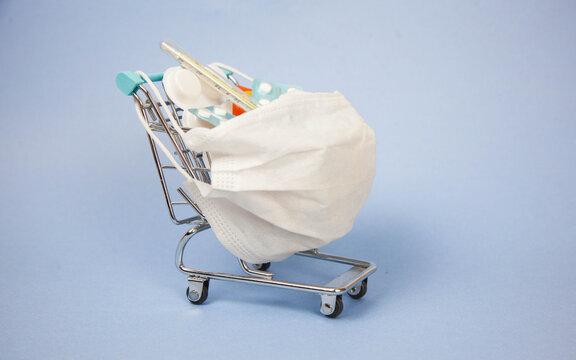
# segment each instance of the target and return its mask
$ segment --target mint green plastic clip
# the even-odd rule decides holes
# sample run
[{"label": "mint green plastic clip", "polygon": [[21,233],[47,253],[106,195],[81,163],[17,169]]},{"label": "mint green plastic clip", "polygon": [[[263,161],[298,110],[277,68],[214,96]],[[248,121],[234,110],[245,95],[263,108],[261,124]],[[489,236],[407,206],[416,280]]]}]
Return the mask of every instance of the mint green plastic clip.
[{"label": "mint green plastic clip", "polygon": [[[134,72],[129,71],[125,71],[117,74],[116,79],[116,84],[119,89],[126,95],[131,95],[137,90],[139,85],[140,85],[146,82],[141,76]],[[155,82],[158,81],[162,81],[164,73],[154,73],[152,74],[147,74],[150,79]]]}]

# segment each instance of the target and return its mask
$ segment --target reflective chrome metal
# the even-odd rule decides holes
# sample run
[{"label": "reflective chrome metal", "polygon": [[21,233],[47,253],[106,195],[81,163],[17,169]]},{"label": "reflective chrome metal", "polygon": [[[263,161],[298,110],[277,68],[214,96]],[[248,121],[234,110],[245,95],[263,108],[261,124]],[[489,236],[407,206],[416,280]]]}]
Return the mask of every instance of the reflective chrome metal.
[{"label": "reflective chrome metal", "polygon": [[190,268],[183,264],[183,254],[190,239],[198,233],[207,229],[211,226],[206,222],[199,222],[185,233],[180,240],[176,253],[176,265],[179,270],[185,274],[213,279],[253,283],[258,284],[304,291],[320,294],[333,295],[337,295],[344,294],[356,284],[374,272],[377,268],[373,263],[320,253],[316,253],[310,251],[302,252],[295,254],[301,256],[310,257],[320,260],[342,263],[342,264],[353,265],[350,269],[336,277],[325,285],[315,285],[285,281],[275,280],[271,277],[244,276],[242,275],[213,272]]},{"label": "reflective chrome metal", "polygon": [[[173,166],[169,167],[162,165],[160,161],[156,146],[152,138],[147,134],[153,156],[156,166],[158,175],[160,180],[166,203],[169,213],[171,219],[174,223],[178,225],[201,219],[197,216],[195,216],[188,218],[180,220],[176,218],[173,207],[177,202],[172,201],[170,195],[166,182],[163,170],[169,168],[175,169]],[[197,206],[190,204],[197,210]],[[201,214],[198,210],[197,212]]]},{"label": "reflective chrome metal", "polygon": [[[167,121],[161,111],[156,102],[152,100],[152,96],[144,86],[140,84],[139,88],[146,96],[150,101],[155,114],[163,127],[164,127],[166,133],[174,146],[175,150],[183,164],[182,163],[183,167],[192,177],[196,178],[192,169],[194,168],[190,161],[189,157],[184,154],[185,147],[181,138],[171,130],[171,126],[169,126]],[[138,99],[140,103],[140,101],[136,94],[134,97]]]},{"label": "reflective chrome metal", "polygon": [[188,279],[189,288],[188,295],[187,295],[190,301],[196,301],[201,297],[203,290],[203,285],[206,280],[205,278],[202,278],[191,276]]},{"label": "reflective chrome metal", "polygon": [[323,294],[322,296],[321,294],[321,306],[320,310],[322,314],[327,315],[327,316],[332,314],[335,310],[337,297],[334,295],[327,295]]},{"label": "reflective chrome metal", "polygon": [[356,295],[360,293],[362,284],[361,282],[360,282],[356,284],[347,292],[351,295]]},{"label": "reflective chrome metal", "polygon": [[257,277],[269,279],[272,279],[274,275],[273,273],[259,270],[250,268],[248,264],[248,263],[241,259],[238,259],[240,264],[243,271],[250,275]]},{"label": "reflective chrome metal", "polygon": [[[201,220],[200,219],[204,220],[204,217],[202,212],[199,207],[195,204],[186,192],[180,187],[177,190],[180,194],[186,201],[185,203],[191,205],[194,209],[199,215],[200,216],[193,219],[197,220]],[[176,204],[174,201],[172,204]]]},{"label": "reflective chrome metal", "polygon": [[[204,301],[200,299],[204,290],[203,284],[210,279],[232,281],[277,287],[314,293],[320,295],[322,300],[321,312],[329,317],[334,313],[338,300],[342,307],[341,301],[336,298],[349,291],[353,296],[360,291],[362,281],[372,274],[376,269],[375,265],[370,262],[321,253],[316,249],[299,252],[295,255],[318,260],[338,263],[352,266],[348,270],[335,277],[326,284],[320,285],[286,281],[274,279],[275,273],[253,269],[243,260],[239,259],[240,266],[246,275],[214,272],[191,268],[183,264],[183,254],[190,239],[199,233],[210,228],[210,225],[204,217],[200,208],[194,201],[181,187],[176,188],[184,201],[172,201],[164,171],[176,169],[172,164],[163,164],[158,152],[154,139],[148,135],[148,139],[164,195],[166,204],[172,221],[177,224],[189,224],[193,226],[181,237],[176,250],[176,267],[188,276],[188,297],[190,301],[200,303]],[[181,110],[174,106],[170,99],[154,99],[144,84],[139,86],[139,91],[133,95],[139,110],[150,126],[152,131],[166,134],[179,160],[181,166],[195,179],[210,184],[210,153],[197,153],[190,151],[186,148],[182,139],[162,111],[170,111],[181,127]],[[174,205],[190,205],[195,214],[189,218],[177,219],[174,210]],[[160,104],[166,104],[161,109]]]}]

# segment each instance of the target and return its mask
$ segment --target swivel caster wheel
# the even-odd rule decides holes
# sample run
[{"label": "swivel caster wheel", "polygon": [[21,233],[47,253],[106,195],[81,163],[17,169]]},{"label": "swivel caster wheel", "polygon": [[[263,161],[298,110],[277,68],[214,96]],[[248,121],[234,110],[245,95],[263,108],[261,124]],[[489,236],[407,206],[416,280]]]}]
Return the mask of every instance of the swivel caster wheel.
[{"label": "swivel caster wheel", "polygon": [[344,307],[342,297],[342,295],[321,295],[322,299],[321,309],[320,310],[322,314],[329,318],[335,318],[339,316],[342,312]]},{"label": "swivel caster wheel", "polygon": [[366,295],[367,291],[367,286],[368,278],[365,278],[361,283],[357,284],[348,291],[348,295],[352,298],[355,299],[359,299]]},{"label": "swivel caster wheel", "polygon": [[196,278],[190,279],[189,277],[189,285],[186,291],[187,298],[191,303],[195,305],[199,305],[205,302],[208,296],[209,284],[209,279],[200,279]]},{"label": "swivel caster wheel", "polygon": [[263,271],[267,271],[269,268],[271,264],[270,262],[265,262],[267,263],[253,264],[252,265],[255,270]]}]

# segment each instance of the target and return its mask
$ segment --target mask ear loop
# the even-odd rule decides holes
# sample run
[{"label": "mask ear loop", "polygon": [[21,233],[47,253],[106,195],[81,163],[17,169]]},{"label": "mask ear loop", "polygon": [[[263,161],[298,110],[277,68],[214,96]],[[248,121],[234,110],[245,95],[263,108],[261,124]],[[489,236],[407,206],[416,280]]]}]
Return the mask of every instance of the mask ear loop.
[{"label": "mask ear loop", "polygon": [[230,66],[220,63],[216,62],[211,64],[207,67],[209,67],[213,70],[217,71],[219,70],[224,72],[227,78],[234,82],[237,87],[238,85],[237,81],[231,76],[233,75],[237,75],[243,78],[249,82],[252,83],[254,79],[251,77]]},{"label": "mask ear loop", "polygon": [[[159,91],[148,76],[143,72],[141,71],[137,71],[135,72],[139,75],[147,82],[157,99],[163,99]],[[178,134],[182,137],[184,137],[185,133],[181,128],[178,123],[174,118],[170,109],[164,109],[167,114],[169,118],[171,123]],[[166,107],[166,104],[162,102],[162,103],[159,104],[163,107]]]},{"label": "mask ear loop", "polygon": [[[162,151],[177,170],[188,180],[192,180],[192,178],[180,165],[172,155],[168,149],[158,137],[154,133],[151,129],[147,120],[146,120],[138,102],[135,98],[134,101],[137,114],[140,121],[145,129],[147,133],[154,141]],[[151,88],[155,95],[159,99],[163,99],[157,88],[153,84],[149,77],[145,73],[138,71],[137,73],[149,84]],[[176,130],[180,134],[185,134],[179,127],[177,123],[174,119],[170,111],[166,111],[170,119]],[[163,106],[165,104],[160,104]]]}]

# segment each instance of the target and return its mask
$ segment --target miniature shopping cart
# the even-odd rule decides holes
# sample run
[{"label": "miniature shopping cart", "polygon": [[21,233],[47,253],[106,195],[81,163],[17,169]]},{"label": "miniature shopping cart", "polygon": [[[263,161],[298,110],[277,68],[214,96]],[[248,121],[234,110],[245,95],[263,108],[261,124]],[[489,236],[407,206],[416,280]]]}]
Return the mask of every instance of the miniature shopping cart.
[{"label": "miniature shopping cart", "polygon": [[[376,270],[376,266],[370,262],[325,254],[313,249],[296,253],[295,255],[318,261],[334,262],[351,266],[348,270],[335,277],[326,284],[318,285],[277,280],[274,273],[267,271],[271,263],[257,264],[250,264],[239,258],[240,267],[244,273],[242,275],[194,269],[184,264],[183,258],[187,243],[197,234],[210,228],[210,224],[204,216],[202,210],[195,201],[182,187],[172,188],[167,180],[167,173],[177,168],[159,155],[158,147],[162,145],[148,132],[148,139],[170,217],[175,224],[184,224],[190,226],[178,243],[176,254],[176,265],[179,270],[188,276],[187,298],[193,304],[198,305],[204,303],[207,298],[210,280],[224,280],[290,289],[314,293],[321,296],[321,313],[331,318],[337,317],[343,310],[342,294],[347,293],[353,299],[360,299],[366,294],[368,277]],[[180,127],[185,128],[182,123],[182,112],[166,94],[166,90],[161,92],[162,98],[157,98],[146,82],[139,74],[132,72],[118,73],[117,84],[124,93],[132,96],[139,116],[155,134],[163,137],[182,168],[194,179],[206,183],[210,183],[210,154],[193,152],[186,148],[182,138],[175,130],[170,118],[174,119]],[[180,210],[176,211],[176,206],[183,206],[193,211],[193,217],[181,218],[177,214]],[[147,75],[153,81],[158,82],[162,81],[163,73]],[[175,191],[182,198],[178,201],[174,200]],[[167,116],[166,111],[170,111],[172,116]]]}]

